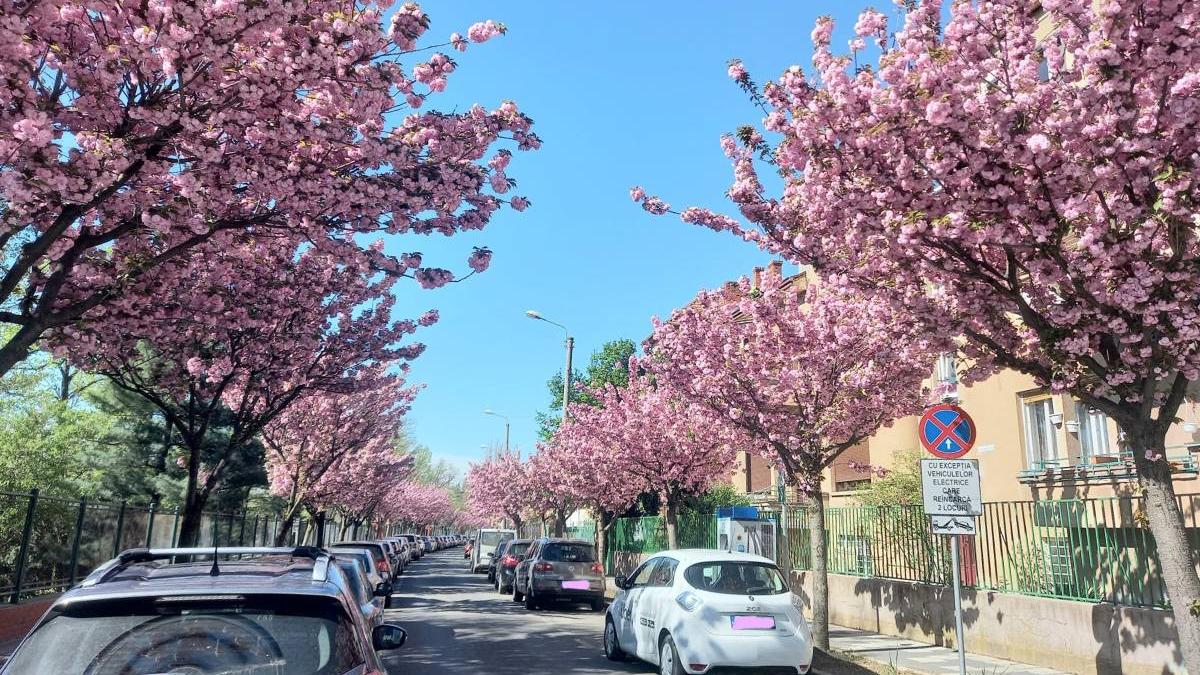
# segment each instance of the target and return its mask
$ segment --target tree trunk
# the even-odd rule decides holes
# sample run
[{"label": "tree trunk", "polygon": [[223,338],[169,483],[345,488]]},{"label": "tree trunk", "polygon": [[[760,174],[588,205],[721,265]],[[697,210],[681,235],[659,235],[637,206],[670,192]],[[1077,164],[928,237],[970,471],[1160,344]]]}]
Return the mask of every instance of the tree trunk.
[{"label": "tree trunk", "polygon": [[287,540],[291,533],[295,523],[295,516],[298,510],[298,505],[284,511],[281,517],[281,523],[274,540],[274,545],[278,547],[287,546]]},{"label": "tree trunk", "polygon": [[664,517],[666,528],[668,547],[671,551],[679,548],[678,542],[677,523],[677,504],[674,498],[668,497],[664,503]]},{"label": "tree trunk", "polygon": [[607,568],[607,537],[609,529],[615,520],[612,513],[607,511],[600,511],[599,516],[600,516],[595,535],[596,541],[596,560]]},{"label": "tree trunk", "polygon": [[207,500],[208,494],[198,488],[200,461],[200,453],[197,448],[189,447],[188,472],[178,542],[179,547],[194,547],[198,544],[204,508]]},{"label": "tree trunk", "polygon": [[0,377],[4,376],[15,366],[27,357],[32,347],[45,329],[40,322],[31,319],[7,340],[0,349]]},{"label": "tree trunk", "polygon": [[[1159,431],[1154,424],[1152,429],[1135,431],[1127,430],[1145,503],[1145,515],[1156,545],[1160,570],[1169,596],[1181,653],[1188,672],[1200,673],[1200,581],[1186,532],[1184,518],[1174,491],[1170,468],[1165,459],[1165,426]],[[1159,458],[1153,462],[1146,458],[1147,451]]]},{"label": "tree trunk", "polygon": [[556,508],[554,516],[554,536],[560,538],[565,536],[566,528],[566,522],[567,516],[562,511]]},{"label": "tree trunk", "polygon": [[808,520],[810,541],[812,586],[811,602],[812,614],[811,628],[814,646],[823,650],[829,650],[828,587],[827,555],[824,507],[819,492],[815,495],[809,495]]}]

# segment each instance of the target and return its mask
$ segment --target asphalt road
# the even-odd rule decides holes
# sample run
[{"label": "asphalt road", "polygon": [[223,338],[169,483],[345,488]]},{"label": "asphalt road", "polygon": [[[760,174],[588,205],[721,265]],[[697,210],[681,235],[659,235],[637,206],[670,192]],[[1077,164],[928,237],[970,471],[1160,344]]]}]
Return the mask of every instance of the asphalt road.
[{"label": "asphalt road", "polygon": [[386,620],[403,626],[410,634],[406,645],[383,659],[391,675],[453,674],[473,675],[540,674],[568,673],[582,675],[653,673],[656,669],[645,664],[613,663],[604,659],[601,642],[604,614],[579,606],[563,605],[550,610],[530,611],[495,592],[482,574],[469,574],[460,548],[429,554],[409,567],[402,577]]}]

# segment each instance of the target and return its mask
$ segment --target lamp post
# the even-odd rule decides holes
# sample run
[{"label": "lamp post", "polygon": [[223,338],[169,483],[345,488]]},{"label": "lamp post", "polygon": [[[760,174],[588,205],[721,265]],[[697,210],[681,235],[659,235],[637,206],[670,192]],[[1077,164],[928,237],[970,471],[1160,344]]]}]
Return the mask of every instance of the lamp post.
[{"label": "lamp post", "polygon": [[496,412],[490,409],[484,409],[483,414],[502,418],[504,420],[505,428],[505,453],[506,455],[510,453],[510,446],[509,442],[510,434],[510,421],[508,417],[502,414]]},{"label": "lamp post", "polygon": [[544,317],[538,312],[534,310],[527,310],[526,315],[533,319],[543,321],[559,327],[564,330],[566,350],[566,368],[564,378],[563,400],[562,423],[566,423],[572,375],[572,362],[574,339],[570,334],[567,327]]}]

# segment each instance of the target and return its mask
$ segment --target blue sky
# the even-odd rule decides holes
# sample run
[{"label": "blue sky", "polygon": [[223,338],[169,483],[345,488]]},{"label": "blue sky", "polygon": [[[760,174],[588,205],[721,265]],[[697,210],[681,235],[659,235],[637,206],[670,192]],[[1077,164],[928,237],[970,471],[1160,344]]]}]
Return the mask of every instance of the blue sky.
[{"label": "blue sky", "polygon": [[446,238],[406,239],[397,249],[422,251],[427,263],[462,270],[472,246],[488,245],[496,253],[490,270],[463,283],[436,290],[403,289],[400,304],[406,314],[437,306],[442,321],[419,334],[429,349],[413,364],[412,381],[426,384],[408,418],[414,438],[462,468],[485,453],[479,446],[503,441],[503,421],[481,414],[488,407],[511,417],[513,444],[531,452],[536,439],[535,413],[549,404],[546,380],[563,365],[562,331],[523,315],[530,307],[569,327],[576,339],[576,364],[585,364],[591,352],[610,339],[627,337],[639,342],[648,334],[652,315],[666,315],[704,289],[745,274],[770,260],[761,251],[734,238],[681,223],[675,216],[651,217],[628,199],[628,187],[638,183],[677,206],[697,204],[727,210],[723,195],[731,181],[730,168],[717,143],[721,134],[762,117],[726,75],[727,60],[740,57],[759,83],[793,64],[810,65],[812,27],[818,15],[832,14],[838,23],[834,45],[845,45],[861,5],[856,2],[483,2],[479,0],[435,0],[422,3],[433,21],[428,37],[438,41],[482,18],[506,23],[509,34],[454,56],[459,65],[446,92],[430,102],[440,110],[513,100],[532,118],[545,146],[537,152],[516,154],[508,172],[534,204],[526,213],[503,210],[484,231]]}]

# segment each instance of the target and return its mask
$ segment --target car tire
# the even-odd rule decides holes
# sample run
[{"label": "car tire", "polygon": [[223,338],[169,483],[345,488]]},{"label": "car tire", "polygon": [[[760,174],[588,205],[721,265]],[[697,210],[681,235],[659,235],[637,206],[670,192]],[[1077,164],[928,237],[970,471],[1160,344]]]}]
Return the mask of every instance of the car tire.
[{"label": "car tire", "polygon": [[670,635],[665,635],[661,642],[659,650],[659,671],[660,675],[686,675],[686,672],[679,660],[678,652]]},{"label": "car tire", "polygon": [[524,605],[526,610],[536,610],[540,609],[540,603],[535,598],[531,590],[524,595]]},{"label": "car tire", "polygon": [[590,604],[592,611],[597,612],[601,611],[605,608],[604,599],[598,598],[591,601]]},{"label": "car tire", "polygon": [[516,583],[514,582],[512,594],[512,598],[513,602],[521,602],[524,600],[524,596],[519,590]]},{"label": "car tire", "polygon": [[605,630],[603,638],[605,656],[609,661],[620,662],[626,660],[626,656],[620,647],[617,633],[614,622],[611,618],[607,618],[605,624]]}]

